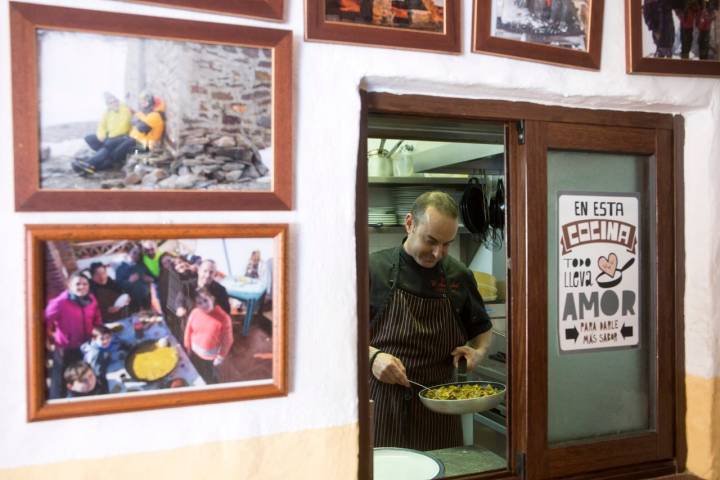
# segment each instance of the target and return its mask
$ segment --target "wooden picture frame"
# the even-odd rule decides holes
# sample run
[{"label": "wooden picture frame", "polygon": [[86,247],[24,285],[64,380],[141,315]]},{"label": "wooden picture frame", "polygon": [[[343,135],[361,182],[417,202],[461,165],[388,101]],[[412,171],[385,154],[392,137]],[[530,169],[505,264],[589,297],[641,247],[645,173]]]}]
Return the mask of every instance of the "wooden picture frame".
[{"label": "wooden picture frame", "polygon": [[[688,58],[683,58],[683,33],[675,31],[679,26],[678,13],[668,9],[662,13],[672,23],[672,32],[669,36],[669,44],[663,41],[659,27],[657,30],[657,41],[655,41],[655,34],[649,29],[648,24],[643,17],[643,9],[641,0],[625,0],[626,66],[627,73],[634,74],[701,76],[720,76],[720,43],[710,46],[710,51],[714,53],[714,59],[699,59],[699,32],[695,32],[695,39],[691,37],[687,47],[691,50],[687,52]],[[716,21],[711,24],[711,29],[717,28],[718,23]],[[657,20],[657,26],[664,27],[662,20]],[[715,35],[709,35],[708,42],[719,33],[715,31]],[[720,15],[720,11],[714,10],[714,16]],[[695,26],[692,30],[699,30]],[[655,52],[649,52],[654,48]]]},{"label": "wooden picture frame", "polygon": [[[425,10],[423,15],[409,11],[401,11],[391,6],[381,12],[378,6],[373,7],[374,3],[382,0],[371,0],[365,15],[373,18],[363,21],[362,0],[355,0],[354,4],[360,11],[342,11],[340,6],[330,4],[336,0],[305,0],[305,39],[315,41],[349,43],[359,45],[429,51],[444,53],[461,53],[461,0],[445,0],[441,10],[430,0],[436,11]],[[412,27],[413,18],[418,17],[418,25],[429,18],[436,18],[442,14],[442,27],[437,27],[437,31]],[[437,20],[430,23],[438,24]]]},{"label": "wooden picture frame", "polygon": [[[31,225],[26,226],[27,269],[27,416],[30,421],[281,396],[287,395],[287,244],[288,226],[284,224],[257,224],[251,225]],[[225,307],[216,286],[208,287],[219,307],[230,309],[230,321],[221,313],[213,313],[214,318],[222,320],[223,336],[231,345],[218,368],[197,363],[195,342],[190,325],[198,325],[201,303],[186,303],[209,265],[214,265],[217,273],[210,282],[221,284],[228,294]],[[92,348],[98,333],[88,333],[98,323],[96,315],[111,321],[102,323],[122,347],[107,357],[107,363],[94,363]],[[157,353],[175,358],[173,365],[145,378],[133,370],[138,364],[133,361],[149,345],[151,350],[167,348]],[[97,386],[103,378],[105,387],[90,395],[72,394],[67,375],[69,366],[86,370],[92,365]],[[80,317],[63,308],[81,308],[70,302],[69,293],[85,294],[72,288],[73,282],[83,283],[72,272],[80,272],[92,287],[92,294],[84,297],[85,309]],[[159,274],[147,290],[136,290],[134,286],[153,273],[144,256],[155,258]],[[261,344],[271,346],[271,350],[245,355],[246,349],[261,336],[266,338]],[[84,338],[70,341],[72,329],[80,329]],[[141,310],[143,298],[148,299],[152,313]],[[78,326],[77,318],[90,319],[93,325]],[[184,313],[174,309],[176,305],[188,306]],[[130,294],[122,298],[115,286]],[[128,273],[143,272],[139,280]],[[116,293],[112,297],[106,295],[111,286]],[[113,282],[101,279],[104,272]],[[197,277],[191,273],[194,267],[198,270]],[[84,342],[78,353],[76,344]],[[116,313],[112,307],[122,306]]]},{"label": "wooden picture frame", "polygon": [[[530,6],[524,7],[521,18],[534,19],[542,18],[543,23],[539,33],[527,33],[522,29],[531,23],[513,22],[503,22],[496,9],[501,8],[497,3],[486,0],[474,0],[473,52],[512,57],[514,58],[583,69],[600,70],[601,58],[604,0],[587,0],[587,7],[581,11],[568,3],[569,10],[560,13],[571,15],[573,27],[581,33],[573,35],[566,34],[558,35],[553,34],[557,29],[571,28],[563,26],[562,21],[553,16],[557,14],[543,1],[538,5],[548,11],[530,11]],[[526,37],[534,35],[539,38],[547,37],[547,42],[528,40]],[[554,44],[560,41],[565,42],[567,46],[558,46]],[[521,9],[511,3],[516,12]],[[534,4],[535,0],[529,0],[528,5]]]},{"label": "wooden picture frame", "polygon": [[[293,204],[292,31],[170,19],[10,2],[14,135],[15,203],[16,211],[203,210],[290,210]],[[108,170],[77,169],[77,162],[94,165],[98,151],[92,151],[81,139],[99,124],[107,82],[119,78],[113,99],[132,108],[145,100],[147,111],[138,106],[138,112],[164,116],[159,141],[132,140],[138,157],[125,150]],[[76,127],[84,122],[52,124],[45,117],[88,109],[90,104],[101,107],[93,122],[86,115],[87,128],[80,132]],[[124,48],[125,63],[104,63],[100,69],[91,62],[114,57],[103,53],[106,48]],[[55,154],[55,145],[83,146],[88,157]],[[84,52],[82,56],[61,45],[69,39]],[[44,146],[47,130],[63,141]],[[138,113],[133,114],[131,127],[124,137],[143,138],[133,134]],[[90,83],[74,92],[70,87],[85,78]],[[67,98],[75,98],[75,108],[61,105]],[[115,67],[125,76],[108,73]],[[162,162],[159,171],[152,165],[155,160]],[[155,170],[157,179],[145,177]],[[76,128],[71,136],[66,126]],[[163,66],[157,58],[168,58]],[[70,121],[56,116],[58,122]],[[101,53],[91,53],[97,47]]]},{"label": "wooden picture frame", "polygon": [[158,4],[170,7],[175,7],[246,16],[267,19],[277,20],[281,21],[284,17],[284,0],[205,0],[201,1],[195,0],[131,0],[138,3]]}]

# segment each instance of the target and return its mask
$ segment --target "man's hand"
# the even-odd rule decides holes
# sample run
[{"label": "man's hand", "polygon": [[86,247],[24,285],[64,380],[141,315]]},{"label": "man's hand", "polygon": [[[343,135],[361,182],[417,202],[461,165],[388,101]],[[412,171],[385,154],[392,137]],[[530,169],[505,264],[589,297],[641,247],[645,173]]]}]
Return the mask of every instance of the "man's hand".
[{"label": "man's hand", "polygon": [[176,316],[181,317],[185,316],[187,314],[187,310],[183,307],[178,307],[175,312]]},{"label": "man's hand", "polygon": [[131,283],[133,283],[137,281],[140,278],[138,273],[133,273],[128,277],[128,281]]},{"label": "man's hand", "polygon": [[467,345],[463,345],[455,348],[451,353],[453,357],[453,364],[457,369],[458,365],[458,362],[461,357],[465,357],[467,361],[467,368],[468,372],[473,370],[480,364],[486,353],[486,349],[482,347],[478,349],[473,348]]},{"label": "man's hand", "polygon": [[399,384],[408,387],[410,386],[406,374],[406,370],[402,362],[396,357],[390,354],[384,353],[379,353],[372,364],[372,373],[379,381],[390,384]]},{"label": "man's hand", "polygon": [[450,353],[453,357],[453,364],[457,369],[459,357],[465,357],[467,361],[467,370],[469,372],[475,369],[486,355],[492,340],[492,330],[487,330],[487,331],[476,336],[470,339],[465,345],[456,348]]}]

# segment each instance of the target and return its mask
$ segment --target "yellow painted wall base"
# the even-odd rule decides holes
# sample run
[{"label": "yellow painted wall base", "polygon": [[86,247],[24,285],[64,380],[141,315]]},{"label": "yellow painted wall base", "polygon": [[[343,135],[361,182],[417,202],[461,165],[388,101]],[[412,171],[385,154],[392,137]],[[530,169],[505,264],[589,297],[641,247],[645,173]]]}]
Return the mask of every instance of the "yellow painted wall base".
[{"label": "yellow painted wall base", "polygon": [[[216,480],[232,479],[295,480],[324,478],[340,480],[356,478],[358,463],[358,424],[346,426],[281,434],[251,439],[213,443],[162,451],[124,455],[98,459],[88,459],[0,470],[0,480],[96,480],[158,479],[189,480],[208,478]],[[686,421],[688,454],[687,471],[703,479],[720,480],[720,378],[709,379],[686,375],[687,412]]]},{"label": "yellow painted wall base", "polygon": [[687,404],[686,423],[687,446],[688,450],[687,470],[704,479],[713,480],[720,480],[720,378],[705,378],[686,375],[686,400]]},{"label": "yellow painted wall base", "polygon": [[101,459],[80,460],[12,469],[0,470],[0,480],[93,480],[162,479],[183,480],[211,479],[215,480],[234,479],[284,480],[293,479],[353,479],[357,477],[358,456],[358,425],[354,425],[290,433],[237,441],[218,442],[164,451],[117,456]]}]

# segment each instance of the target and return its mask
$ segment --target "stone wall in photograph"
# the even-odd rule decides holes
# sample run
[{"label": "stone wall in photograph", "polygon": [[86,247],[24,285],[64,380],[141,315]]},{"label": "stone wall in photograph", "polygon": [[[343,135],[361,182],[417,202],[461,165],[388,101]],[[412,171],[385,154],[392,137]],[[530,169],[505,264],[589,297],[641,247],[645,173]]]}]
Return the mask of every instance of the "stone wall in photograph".
[{"label": "stone wall in photograph", "polygon": [[[213,142],[223,137],[230,137],[240,146],[253,146],[259,150],[271,146],[272,61],[270,49],[252,48],[191,42],[184,42],[151,40],[142,42],[144,78],[144,88],[162,97],[166,104],[168,142],[171,148],[181,150],[187,146]],[[224,146],[229,146],[226,139]]]},{"label": "stone wall in photograph", "polygon": [[172,188],[269,188],[269,183],[259,181],[270,172],[261,160],[260,151],[272,145],[272,51],[268,49],[151,39],[130,42],[126,79],[130,107],[137,108],[140,91],[147,91],[163,101],[165,110],[165,132],[162,147],[158,152],[130,156],[125,166],[126,177],[122,180],[104,179],[103,188],[146,187]]}]

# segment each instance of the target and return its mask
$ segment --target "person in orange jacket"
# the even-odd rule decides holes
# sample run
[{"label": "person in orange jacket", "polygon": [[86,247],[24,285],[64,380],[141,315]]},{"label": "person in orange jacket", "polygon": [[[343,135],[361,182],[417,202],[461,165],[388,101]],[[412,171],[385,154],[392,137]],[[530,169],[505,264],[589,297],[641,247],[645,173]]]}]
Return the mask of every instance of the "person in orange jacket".
[{"label": "person in orange jacket", "polygon": [[155,149],[161,144],[164,131],[165,117],[165,105],[163,101],[148,92],[142,92],[139,99],[140,109],[134,113],[131,121],[132,127],[127,137],[112,152],[107,151],[103,154],[98,153],[88,161],[76,160],[72,162],[72,169],[82,176],[92,175],[99,170],[105,170],[124,163],[130,151],[149,151]]},{"label": "person in orange jacket", "polygon": [[160,99],[147,92],[143,92],[140,97],[140,103],[141,109],[135,113],[131,122],[132,126],[129,135],[132,138],[145,150],[151,150],[157,147],[161,143],[164,130],[165,116],[165,103]]}]

